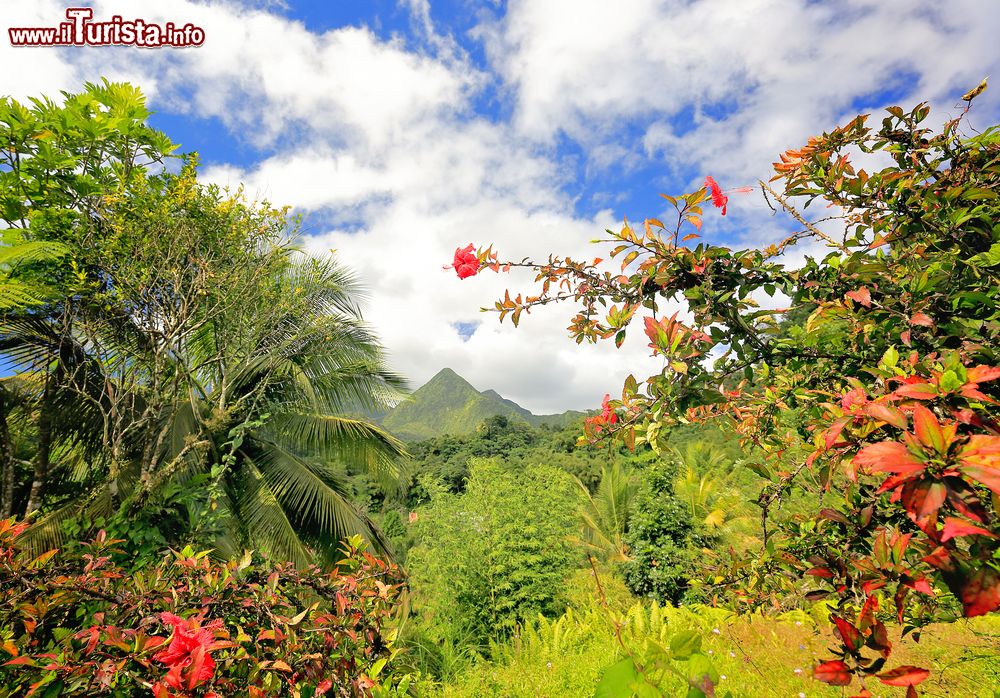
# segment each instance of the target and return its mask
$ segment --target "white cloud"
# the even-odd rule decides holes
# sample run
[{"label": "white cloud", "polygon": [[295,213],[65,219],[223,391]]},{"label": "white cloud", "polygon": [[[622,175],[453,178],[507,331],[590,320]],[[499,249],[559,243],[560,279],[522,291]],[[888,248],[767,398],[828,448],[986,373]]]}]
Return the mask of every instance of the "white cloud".
[{"label": "white cloud", "polygon": [[[665,170],[712,172],[726,187],[752,182],[781,151],[863,109],[881,106],[875,96],[891,86],[903,104],[930,97],[947,110],[953,97],[999,67],[994,38],[1000,35],[1000,5],[962,0],[940,7],[928,1],[816,3],[803,0],[731,0],[611,3],[587,0],[511,0],[504,16],[475,30],[487,47],[490,66],[476,65],[455,39],[432,22],[428,0],[398,0],[411,13],[414,36],[383,39],[364,26],[343,27],[320,33],[267,10],[281,3],[165,1],[140,9],[145,20],[191,22],[206,29],[205,46],[186,50],[13,49],[0,41],[0,63],[23,68],[0,76],[0,92],[20,96],[55,93],[101,75],[140,83],[158,110],[220,119],[244,142],[273,152],[252,165],[218,164],[204,174],[221,183],[245,182],[249,193],[318,214],[308,248],[323,255],[330,248],[358,272],[372,293],[366,313],[392,354],[394,365],[418,385],[447,365],[481,388],[493,388],[538,413],[597,405],[604,392],[615,393],[626,373],[658,370],[638,327],[624,347],[575,345],[566,335],[571,307],[545,308],[524,318],[520,330],[477,312],[510,288],[529,291],[530,276],[482,274],[465,282],[442,270],[458,245],[494,243],[509,258],[600,254],[586,242],[617,222],[619,211],[575,216],[572,208],[581,188],[554,145],[563,133],[583,147],[588,178],[661,161]],[[715,230],[750,243],[771,243],[787,232],[755,194],[733,199],[729,217],[711,223]],[[44,26],[58,21],[66,6],[46,1],[6,0],[3,19]],[[500,83],[497,99],[510,99],[511,118],[477,114],[476,99],[490,83]],[[135,2],[96,1],[95,17],[137,16]],[[998,113],[997,91],[990,90],[977,108],[986,120]],[[470,338],[460,336],[455,323],[482,320]],[[602,188],[613,203],[618,192],[612,184]],[[348,217],[352,230],[337,228]]]},{"label": "white cloud", "polygon": [[[644,153],[672,164],[695,165],[741,182],[763,175],[776,154],[864,109],[883,107],[873,96],[892,89],[904,105],[929,98],[946,110],[954,99],[1000,65],[995,43],[1000,31],[1000,5],[969,0],[943,4],[928,0],[887,3],[874,0],[828,3],[799,0],[699,0],[681,3],[644,0],[623,4],[555,0],[513,0],[502,20],[482,27],[492,61],[514,94],[515,122],[524,134],[544,140],[562,131],[598,152],[597,145],[620,137],[622,123],[645,124]],[[997,115],[997,92],[980,102],[986,116]]]}]

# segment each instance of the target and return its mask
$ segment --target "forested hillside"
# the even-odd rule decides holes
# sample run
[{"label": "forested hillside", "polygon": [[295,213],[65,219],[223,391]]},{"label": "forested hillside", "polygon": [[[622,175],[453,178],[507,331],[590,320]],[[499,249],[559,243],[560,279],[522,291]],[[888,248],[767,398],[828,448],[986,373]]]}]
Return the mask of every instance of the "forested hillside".
[{"label": "forested hillside", "polygon": [[480,392],[450,369],[444,368],[425,384],[416,390],[404,401],[380,417],[381,424],[398,437],[409,441],[448,435],[462,435],[472,433],[486,419],[493,416],[503,416],[511,420],[535,426],[544,425],[563,426],[583,417],[584,411],[574,411],[550,415],[535,415],[512,401],[504,398],[491,388]]}]

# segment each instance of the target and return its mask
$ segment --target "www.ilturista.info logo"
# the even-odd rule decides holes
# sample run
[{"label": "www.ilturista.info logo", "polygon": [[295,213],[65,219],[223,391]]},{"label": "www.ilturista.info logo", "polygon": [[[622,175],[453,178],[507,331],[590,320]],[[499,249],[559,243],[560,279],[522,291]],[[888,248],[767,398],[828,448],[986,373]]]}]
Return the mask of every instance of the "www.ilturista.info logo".
[{"label": "www.ilturista.info logo", "polygon": [[205,31],[189,22],[181,27],[170,21],[162,25],[140,19],[126,20],[116,14],[108,21],[93,21],[93,8],[68,8],[65,13],[69,21],[60,23],[57,27],[27,27],[9,28],[8,32],[12,46],[132,46],[149,48],[201,46],[205,41]]}]

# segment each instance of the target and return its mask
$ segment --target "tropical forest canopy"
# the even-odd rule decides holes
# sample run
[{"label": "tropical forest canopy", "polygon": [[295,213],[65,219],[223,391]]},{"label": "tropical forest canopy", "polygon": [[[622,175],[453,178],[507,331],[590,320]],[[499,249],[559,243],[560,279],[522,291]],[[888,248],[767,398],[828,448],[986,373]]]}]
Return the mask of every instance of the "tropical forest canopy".
[{"label": "tropical forest canopy", "polygon": [[[710,243],[714,215],[740,216],[736,201],[711,176],[694,192],[665,198],[676,214],[610,230],[592,259],[504,260],[501,243],[458,246],[453,263],[457,289],[487,270],[506,274],[528,289],[496,301],[498,320],[522,323],[538,304],[572,305],[568,333],[578,342],[623,341],[629,332],[643,332],[663,371],[610,387],[599,412],[539,416],[446,370],[407,398],[405,379],[393,372],[359,305],[363,284],[340,258],[301,251],[299,221],[289,210],[199,181],[198,161],[148,125],[144,96],[133,86],[103,82],[57,99],[0,100],[0,353],[0,695],[300,696],[685,696],[843,695],[989,695],[1000,682],[1000,427],[997,420],[1000,391],[1000,129],[972,132],[963,117],[929,127],[926,105],[855,119],[783,154],[759,192],[792,231],[764,250]],[[801,249],[804,263],[791,266],[785,253]],[[967,112],[983,85],[964,98]]]}]

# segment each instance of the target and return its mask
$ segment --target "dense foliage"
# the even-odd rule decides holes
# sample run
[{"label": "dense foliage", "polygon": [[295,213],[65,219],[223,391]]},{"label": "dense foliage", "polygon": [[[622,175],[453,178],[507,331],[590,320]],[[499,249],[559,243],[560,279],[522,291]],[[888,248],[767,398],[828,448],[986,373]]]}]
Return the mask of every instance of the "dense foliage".
[{"label": "dense foliage", "polygon": [[431,504],[418,512],[416,536],[417,546],[410,551],[411,585],[427,617],[443,627],[468,637],[475,645],[485,646],[489,640],[507,637],[524,618],[533,618],[539,613],[555,615],[564,608],[563,581],[579,563],[580,555],[568,539],[578,529],[578,492],[570,476],[550,466],[533,466],[515,471],[489,461],[474,461],[462,496],[440,491],[433,496]]},{"label": "dense foliage", "polygon": [[698,529],[689,508],[685,506],[685,502],[674,496],[674,481],[676,476],[672,468],[666,467],[654,471],[647,476],[632,507],[625,541],[629,557],[622,567],[623,578],[629,589],[637,596],[655,598],[661,603],[690,603],[698,598],[698,590],[691,590],[691,580],[698,577],[699,562],[713,542],[706,531]]},{"label": "dense foliage", "polygon": [[[770,481],[759,496],[765,545],[756,559],[739,555],[726,572],[738,597],[749,606],[779,603],[779,596],[811,589],[810,598],[830,598],[836,610],[830,619],[839,642],[835,657],[814,667],[817,680],[843,686],[870,677],[913,694],[928,672],[912,665],[892,666],[887,623],[911,629],[939,619],[986,614],[1000,607],[996,510],[1000,500],[1000,428],[996,423],[1000,285],[1000,127],[970,136],[962,133],[962,115],[935,132],[922,125],[930,110],[920,105],[908,112],[893,106],[879,128],[870,128],[864,115],[783,155],[775,167],[781,191],[761,182],[763,195],[788,213],[798,227],[779,244],[760,250],[685,243],[700,236],[706,200],[726,212],[728,197],[711,177],[700,191],[667,200],[677,212],[674,225],[648,218],[638,232],[627,222],[617,234],[609,231],[610,257],[622,260],[618,271],[601,269],[601,260],[582,261],[552,256],[546,263],[502,263],[491,249],[477,253],[481,269],[533,268],[541,287],[536,295],[498,300],[496,310],[516,323],[534,306],[563,300],[581,304],[569,328],[576,341],[623,340],[633,320],[641,319],[653,353],[664,358],[663,371],[642,381],[630,376],[618,398],[587,423],[590,439],[620,436],[629,447],[643,442],[660,451],[667,428],[680,421],[727,417],[762,461],[757,470]],[[805,490],[816,504],[810,515],[783,516],[781,505],[791,493]],[[795,245],[807,246],[804,265],[790,270],[780,257]],[[665,301],[683,301],[690,319],[659,314]],[[758,300],[781,292],[790,308],[759,308]],[[804,326],[774,320],[790,310],[809,315]],[[797,208],[824,203],[823,220],[809,220]],[[706,673],[701,691],[709,692],[714,680]]]},{"label": "dense foliage", "polygon": [[102,532],[75,555],[54,551],[35,558],[20,554],[13,544],[26,525],[7,520],[0,523],[0,696],[119,696],[150,695],[160,698],[187,696],[369,696],[392,652],[386,627],[399,590],[397,570],[360,549],[360,538],[354,538],[337,567],[328,572],[314,568],[298,571],[289,564],[270,567],[246,554],[241,560],[221,564],[210,562],[207,553],[183,550],[140,572],[127,573],[120,565],[127,554]]},{"label": "dense foliage", "polygon": [[337,262],[311,258],[295,249],[296,224],[285,211],[198,183],[193,160],[175,174],[144,167],[167,156],[173,147],[164,136],[146,127],[143,95],[128,86],[105,83],[56,103],[38,100],[30,109],[6,99],[0,112],[0,138],[10,146],[0,167],[0,199],[5,223],[20,232],[26,244],[58,244],[64,255],[36,259],[33,269],[49,281],[45,303],[5,310],[0,320],[0,355],[19,373],[4,384],[0,434],[4,514],[41,514],[21,543],[40,553],[100,521],[123,530],[155,528],[154,541],[174,543],[198,542],[231,557],[247,546],[302,565],[314,559],[334,559],[342,537],[359,532],[379,544],[377,530],[348,499],[344,475],[346,464],[372,471],[384,484],[393,481],[403,445],[372,422],[347,415],[392,405],[402,381],[385,367],[381,347],[361,319],[355,278]]}]

